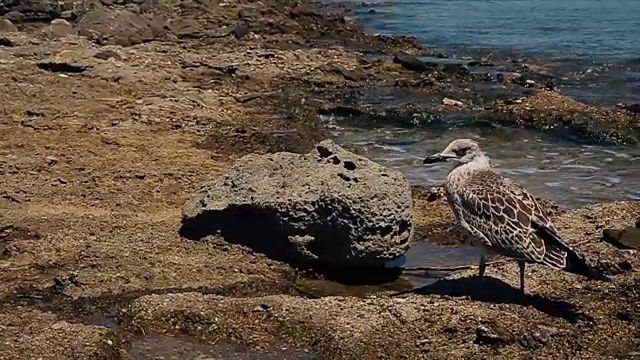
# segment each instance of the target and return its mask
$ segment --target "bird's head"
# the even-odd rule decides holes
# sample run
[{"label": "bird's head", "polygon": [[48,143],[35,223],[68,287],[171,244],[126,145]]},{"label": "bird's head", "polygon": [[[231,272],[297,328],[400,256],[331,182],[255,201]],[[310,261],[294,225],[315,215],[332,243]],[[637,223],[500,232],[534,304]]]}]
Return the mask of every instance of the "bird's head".
[{"label": "bird's head", "polygon": [[424,159],[423,164],[431,164],[439,162],[454,162],[459,165],[468,163],[480,157],[484,157],[484,154],[476,141],[469,139],[456,139],[450,143],[443,151],[429,156]]}]

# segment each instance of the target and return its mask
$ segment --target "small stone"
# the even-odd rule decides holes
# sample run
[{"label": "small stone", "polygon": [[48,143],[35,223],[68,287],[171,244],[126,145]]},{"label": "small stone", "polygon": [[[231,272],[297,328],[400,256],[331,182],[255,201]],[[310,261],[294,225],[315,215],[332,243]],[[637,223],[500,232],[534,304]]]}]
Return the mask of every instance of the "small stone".
[{"label": "small stone", "polygon": [[93,57],[102,60],[108,60],[112,58],[116,59],[117,60],[121,60],[121,59],[120,55],[116,52],[112,50],[101,50],[103,51],[99,51],[93,55]]},{"label": "small stone", "polygon": [[57,330],[66,329],[70,327],[70,324],[64,321],[59,321],[51,325],[51,329]]},{"label": "small stone", "polygon": [[640,249],[640,228],[636,227],[628,227],[624,229],[604,229],[602,235],[604,241],[618,248],[623,249],[627,249],[636,250]]},{"label": "small stone", "polygon": [[45,29],[45,33],[46,32],[53,37],[57,38],[66,36],[74,32],[72,26],[68,21],[64,19],[59,18],[51,21],[50,25]]},{"label": "small stone", "polygon": [[444,97],[442,101],[442,104],[448,106],[454,106],[462,107],[466,106],[460,101]]},{"label": "small stone", "polygon": [[504,327],[499,325],[493,321],[489,321],[479,326],[476,330],[476,337],[474,342],[481,345],[489,345],[493,346],[498,345],[505,345],[514,342],[514,337],[512,333]]},{"label": "small stone", "polygon": [[52,156],[47,156],[45,159],[48,165],[54,165],[58,163],[58,159]]},{"label": "small stone", "polygon": [[16,26],[8,19],[0,19],[0,33],[5,33],[18,32],[18,30]]}]

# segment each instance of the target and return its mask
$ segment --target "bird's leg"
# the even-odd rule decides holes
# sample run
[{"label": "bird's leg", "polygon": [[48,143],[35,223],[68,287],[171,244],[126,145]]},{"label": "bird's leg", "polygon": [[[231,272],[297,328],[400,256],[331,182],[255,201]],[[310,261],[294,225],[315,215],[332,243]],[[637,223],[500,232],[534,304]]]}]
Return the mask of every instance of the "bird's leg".
[{"label": "bird's leg", "polygon": [[485,272],[486,266],[486,258],[484,253],[483,252],[480,256],[480,260],[479,264],[478,275],[479,277],[483,277]]},{"label": "bird's leg", "polygon": [[520,288],[521,292],[525,293],[525,268],[526,264],[525,261],[518,261],[519,268],[520,272]]}]

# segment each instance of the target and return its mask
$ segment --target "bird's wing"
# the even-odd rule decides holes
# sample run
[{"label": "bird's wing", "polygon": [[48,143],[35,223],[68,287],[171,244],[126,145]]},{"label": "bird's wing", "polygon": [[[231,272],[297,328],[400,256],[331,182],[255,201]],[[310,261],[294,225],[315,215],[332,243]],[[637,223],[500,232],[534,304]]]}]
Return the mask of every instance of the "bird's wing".
[{"label": "bird's wing", "polygon": [[548,217],[532,195],[527,192],[522,186],[490,170],[475,171],[460,188],[459,197],[462,208],[461,215],[464,221],[475,230],[484,235],[489,246],[501,254],[529,261],[544,263],[555,268],[565,268],[567,253],[573,250],[561,238]]}]

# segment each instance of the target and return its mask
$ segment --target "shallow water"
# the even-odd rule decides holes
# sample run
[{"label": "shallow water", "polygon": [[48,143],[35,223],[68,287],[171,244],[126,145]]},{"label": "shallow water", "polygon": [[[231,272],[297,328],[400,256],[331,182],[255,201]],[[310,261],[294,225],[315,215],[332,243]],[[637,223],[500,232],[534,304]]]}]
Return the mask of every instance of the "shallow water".
[{"label": "shallow water", "polygon": [[[570,0],[566,1],[540,0],[492,0],[488,1],[466,0],[400,0],[396,1],[374,1],[366,2],[369,6],[356,8],[354,12],[366,26],[380,33],[415,35],[423,42],[442,48],[462,48],[495,49],[513,52],[542,55],[586,57],[603,60],[626,58],[638,58],[640,54],[640,41],[637,36],[639,25],[640,2],[633,0]],[[372,14],[368,12],[372,9],[376,11]]]},{"label": "shallow water", "polygon": [[553,200],[566,208],[573,208],[592,203],[614,200],[640,200],[640,146],[596,146],[560,139],[544,133],[527,129],[503,128],[496,131],[483,131],[453,124],[445,130],[431,131],[427,128],[416,129],[382,126],[375,128],[365,128],[351,125],[348,119],[324,118],[334,130],[334,141],[379,163],[403,172],[410,183],[427,186],[442,185],[449,170],[449,164],[422,165],[422,160],[428,155],[442,150],[452,140],[458,138],[471,138],[478,141],[498,172],[520,183],[535,195]]},{"label": "shallow water", "polygon": [[556,81],[560,90],[588,103],[606,105],[640,102],[640,39],[637,35],[640,30],[640,2],[633,0],[571,0],[565,1],[543,0],[419,0],[373,1],[353,1],[345,1],[351,5],[352,15],[370,31],[389,35],[402,34],[415,36],[426,45],[454,56],[461,52],[492,53],[494,57],[534,57],[546,64],[563,81]]},{"label": "shallow water", "polygon": [[129,353],[129,360],[155,360],[159,359],[168,360],[226,360],[230,359],[245,360],[315,360],[320,359],[320,357],[306,350],[283,347],[270,349],[263,351],[252,350],[237,346],[225,344],[218,344],[214,345],[194,342],[189,339],[156,334],[151,334],[143,337],[132,342],[132,347]]}]

